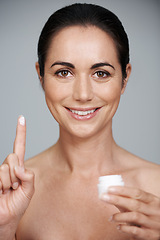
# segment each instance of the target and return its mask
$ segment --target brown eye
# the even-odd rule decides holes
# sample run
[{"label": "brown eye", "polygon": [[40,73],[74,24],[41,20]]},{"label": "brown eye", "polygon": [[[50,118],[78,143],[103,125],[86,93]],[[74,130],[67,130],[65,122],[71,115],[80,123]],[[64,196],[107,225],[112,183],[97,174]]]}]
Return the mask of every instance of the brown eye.
[{"label": "brown eye", "polygon": [[97,76],[100,77],[104,77],[105,73],[103,72],[99,72],[101,71],[97,72]]},{"label": "brown eye", "polygon": [[71,76],[71,73],[67,70],[59,70],[61,71],[57,71],[55,74],[58,76],[63,77],[67,77]]},{"label": "brown eye", "polygon": [[65,77],[68,75],[68,71],[67,70],[63,70],[61,73],[62,76]]},{"label": "brown eye", "polygon": [[104,78],[110,76],[109,72],[103,71],[98,71],[95,73],[96,77],[100,78]]}]

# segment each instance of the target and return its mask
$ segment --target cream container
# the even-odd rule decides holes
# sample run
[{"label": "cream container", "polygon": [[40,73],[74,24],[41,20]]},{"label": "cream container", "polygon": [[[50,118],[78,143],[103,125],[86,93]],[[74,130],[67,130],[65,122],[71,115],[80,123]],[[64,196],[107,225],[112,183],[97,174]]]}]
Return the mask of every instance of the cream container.
[{"label": "cream container", "polygon": [[108,187],[113,186],[124,186],[124,182],[121,175],[105,175],[107,176],[103,176],[99,177],[98,192],[99,198],[103,193],[107,193]]}]

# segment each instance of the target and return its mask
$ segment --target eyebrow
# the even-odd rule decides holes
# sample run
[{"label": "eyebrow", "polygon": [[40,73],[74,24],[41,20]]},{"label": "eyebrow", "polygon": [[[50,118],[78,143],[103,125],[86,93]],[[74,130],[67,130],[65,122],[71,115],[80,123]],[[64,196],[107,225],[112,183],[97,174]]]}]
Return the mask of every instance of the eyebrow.
[{"label": "eyebrow", "polygon": [[69,67],[75,69],[75,66],[72,64],[68,62],[61,62],[60,61],[53,63],[51,66],[51,68],[56,65],[60,65]]},{"label": "eyebrow", "polygon": [[[90,67],[92,68],[90,69],[94,69],[99,67],[108,66],[114,69],[115,70],[114,66],[106,62],[99,62],[101,63],[96,63]],[[69,67],[75,69],[75,67],[72,63],[66,62],[56,61],[58,62],[53,63],[50,68],[51,68],[56,65],[60,65]]]},{"label": "eyebrow", "polygon": [[102,62],[94,64],[91,68],[92,69],[105,66],[108,66],[114,69],[115,70],[114,66],[106,62]]}]

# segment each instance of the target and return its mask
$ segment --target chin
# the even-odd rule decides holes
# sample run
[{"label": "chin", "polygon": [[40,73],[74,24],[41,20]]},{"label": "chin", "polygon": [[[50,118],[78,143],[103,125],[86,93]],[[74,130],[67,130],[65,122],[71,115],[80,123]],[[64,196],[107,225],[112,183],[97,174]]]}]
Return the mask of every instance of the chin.
[{"label": "chin", "polygon": [[67,129],[67,131],[71,137],[76,138],[85,139],[83,140],[97,136],[98,133],[101,132],[101,129],[98,129],[94,127],[91,128],[91,127],[87,125],[88,126],[83,126],[77,125],[79,126],[75,126],[70,129]]}]

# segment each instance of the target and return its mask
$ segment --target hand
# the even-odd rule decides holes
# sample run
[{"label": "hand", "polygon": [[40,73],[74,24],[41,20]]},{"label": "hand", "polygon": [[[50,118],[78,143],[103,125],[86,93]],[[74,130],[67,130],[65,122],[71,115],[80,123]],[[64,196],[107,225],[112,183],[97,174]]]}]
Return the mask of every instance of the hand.
[{"label": "hand", "polygon": [[26,125],[24,117],[20,116],[18,120],[15,140],[14,144],[13,153],[8,156],[4,162],[0,167],[0,226],[4,226],[13,222],[19,222],[21,218],[28,206],[33,195],[34,191],[34,176],[33,172],[24,168],[25,142],[26,144]]},{"label": "hand", "polygon": [[111,221],[118,223],[118,229],[123,232],[132,235],[133,239],[144,240],[160,240],[160,199],[157,197],[151,194],[135,188],[124,187],[120,187],[116,186],[117,187],[110,187],[108,190],[108,194],[102,194],[101,199],[107,202],[116,206],[120,211],[112,216]]}]

